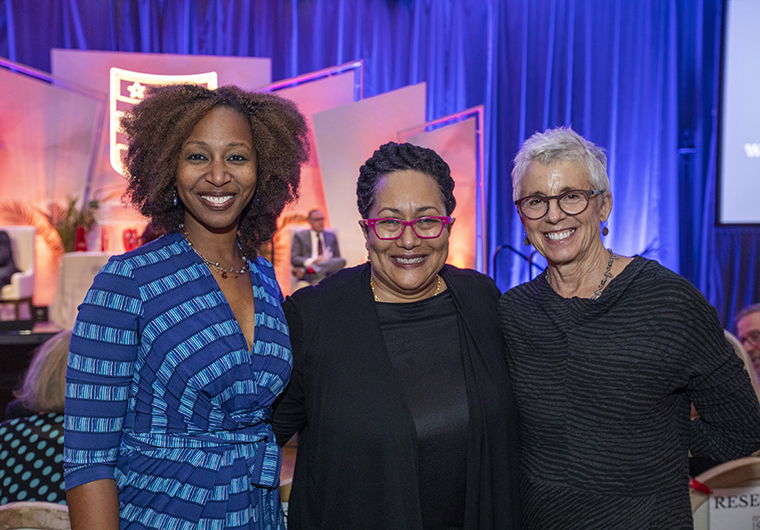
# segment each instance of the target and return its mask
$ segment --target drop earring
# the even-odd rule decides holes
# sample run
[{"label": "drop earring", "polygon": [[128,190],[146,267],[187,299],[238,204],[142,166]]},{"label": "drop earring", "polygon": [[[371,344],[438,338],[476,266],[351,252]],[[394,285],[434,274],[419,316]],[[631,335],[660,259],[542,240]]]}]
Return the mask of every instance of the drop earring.
[{"label": "drop earring", "polygon": [[530,246],[531,243],[528,237],[526,232],[523,242],[525,246]]},{"label": "drop earring", "polygon": [[607,221],[604,221],[603,223],[602,234],[603,236],[607,236],[609,232],[609,230],[607,226]]},{"label": "drop earring", "polygon": [[179,202],[178,198],[177,189],[175,188],[173,189],[172,198],[172,207],[175,208],[178,206]]}]

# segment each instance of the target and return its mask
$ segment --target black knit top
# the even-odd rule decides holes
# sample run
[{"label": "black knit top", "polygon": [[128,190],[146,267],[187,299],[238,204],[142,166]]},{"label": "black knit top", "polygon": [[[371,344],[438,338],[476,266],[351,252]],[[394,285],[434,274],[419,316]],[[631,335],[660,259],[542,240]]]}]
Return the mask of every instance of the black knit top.
[{"label": "black knit top", "polygon": [[[638,256],[608,285],[599,299],[563,298],[552,289],[544,275],[504,293],[497,309],[507,345],[507,358],[519,413],[521,480],[524,529],[670,529],[693,528],[688,492],[688,452],[724,460],[740,458],[760,448],[760,406],[741,362],[724,336],[715,311],[691,283],[655,262]],[[690,402],[695,405],[702,419],[690,423]]]},{"label": "black knit top", "polygon": [[418,467],[420,490],[420,504],[424,528],[445,529],[462,528],[464,522],[469,422],[469,405],[465,378],[460,328],[463,326],[450,292],[446,290],[441,295],[410,303],[377,303],[376,308],[381,329],[395,377],[414,423],[418,444]]}]

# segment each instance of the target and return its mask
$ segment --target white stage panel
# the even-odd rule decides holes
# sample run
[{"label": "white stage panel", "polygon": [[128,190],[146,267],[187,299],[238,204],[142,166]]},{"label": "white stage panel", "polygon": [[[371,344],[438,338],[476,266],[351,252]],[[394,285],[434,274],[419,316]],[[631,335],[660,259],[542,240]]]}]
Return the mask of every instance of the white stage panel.
[{"label": "white stage panel", "polygon": [[97,149],[98,129],[102,124],[105,99],[85,92],[46,82],[26,74],[0,68],[0,121],[2,132],[0,141],[0,225],[35,225],[37,229],[35,263],[36,267],[34,305],[45,306],[53,301],[61,250],[58,237],[48,218],[53,202],[65,210],[70,198],[81,198],[85,192],[87,177]]},{"label": "white stage panel", "polygon": [[[311,209],[321,209],[325,215],[325,227],[332,227],[330,212],[326,202],[312,117],[313,114],[354,102],[356,81],[356,72],[351,68],[335,75],[325,76],[324,72],[317,72],[289,80],[278,81],[271,91],[277,95],[295,102],[306,118],[309,128],[309,139],[311,150],[308,163],[302,167],[299,202],[285,209],[278,223],[278,230],[273,240],[273,252],[272,259],[282,291],[286,295],[291,293],[291,274],[290,257],[291,239],[290,234],[291,228],[306,229],[310,227],[304,220]],[[339,235],[339,244],[342,250],[344,243]],[[264,87],[262,91],[268,91],[269,87]]]},{"label": "white stage panel", "polygon": [[347,266],[354,266],[366,261],[367,255],[364,238],[358,222],[360,218],[356,204],[356,185],[360,167],[380,145],[395,140],[397,131],[408,129],[425,122],[426,94],[426,85],[422,83],[406,87],[334,109],[314,114],[313,119],[326,200],[330,214],[331,226],[339,231],[342,255],[347,259]]},{"label": "white stage panel", "polygon": [[[482,210],[482,189],[478,172],[480,165],[478,158],[480,151],[479,140],[481,136],[477,134],[477,113],[473,113],[470,118],[451,123],[429,131],[408,131],[399,134],[399,140],[435,150],[449,165],[455,184],[454,195],[457,201],[457,205],[452,215],[456,218],[451,234],[449,249],[449,256],[447,262],[461,268],[473,268],[483,271],[482,251],[478,257],[478,246],[483,244],[482,224],[478,222],[479,214]],[[438,121],[444,122],[447,118]]]}]

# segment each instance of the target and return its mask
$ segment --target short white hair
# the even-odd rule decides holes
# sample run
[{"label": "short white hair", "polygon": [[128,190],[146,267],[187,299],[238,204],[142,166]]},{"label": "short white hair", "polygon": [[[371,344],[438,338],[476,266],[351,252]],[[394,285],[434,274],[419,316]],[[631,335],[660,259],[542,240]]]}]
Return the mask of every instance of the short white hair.
[{"label": "short white hair", "polygon": [[607,173],[607,158],[603,149],[579,135],[569,127],[560,126],[541,133],[537,132],[525,141],[514,159],[514,167],[512,173],[513,197],[515,201],[521,198],[521,182],[531,163],[537,162],[543,165],[547,165],[568,160],[574,161],[585,167],[589,176],[590,183],[593,188],[605,192],[609,192],[609,179]]}]

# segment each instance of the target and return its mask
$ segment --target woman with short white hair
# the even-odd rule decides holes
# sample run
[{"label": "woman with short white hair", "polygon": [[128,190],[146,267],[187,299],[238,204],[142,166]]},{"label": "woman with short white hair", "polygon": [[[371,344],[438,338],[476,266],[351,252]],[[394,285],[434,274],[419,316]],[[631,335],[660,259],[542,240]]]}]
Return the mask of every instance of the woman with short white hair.
[{"label": "woman with short white hair", "polygon": [[[531,243],[549,262],[544,274],[503,294],[498,309],[507,348],[507,359],[518,408],[523,522],[525,529],[692,529],[688,482],[688,454],[722,460],[736,459],[760,449],[760,406],[743,365],[726,339],[714,309],[691,283],[649,258],[620,256],[601,242],[612,206],[604,151],[566,127],[536,134],[525,142],[516,158],[513,179],[515,203],[526,232],[526,244]],[[690,422],[690,406],[693,401],[701,418]]]}]

